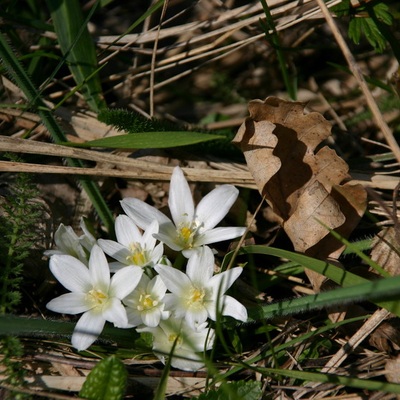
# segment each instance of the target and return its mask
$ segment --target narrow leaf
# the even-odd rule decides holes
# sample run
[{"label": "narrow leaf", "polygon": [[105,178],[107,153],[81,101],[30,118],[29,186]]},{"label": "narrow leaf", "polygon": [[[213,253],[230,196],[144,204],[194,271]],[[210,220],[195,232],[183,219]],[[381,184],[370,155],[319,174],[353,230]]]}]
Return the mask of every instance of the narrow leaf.
[{"label": "narrow leaf", "polygon": [[296,379],[300,379],[309,382],[314,382],[329,383],[337,385],[341,385],[366,390],[382,391],[383,392],[400,394],[400,384],[390,383],[368,379],[364,379],[354,378],[350,376],[343,376],[323,373],[300,371],[285,369],[280,369],[266,368],[259,372],[266,374],[284,376]]},{"label": "narrow leaf", "polygon": [[[362,296],[367,296],[366,299],[372,301],[380,306],[397,315],[400,315],[400,291],[397,291],[396,285],[400,285],[400,277],[394,277],[382,280],[370,281],[326,262],[289,251],[260,245],[241,247],[240,252],[246,254],[264,254],[288,259],[325,276],[343,287],[351,287],[353,291],[355,286],[363,284],[368,285],[361,289]],[[380,293],[377,297],[375,291],[377,287]],[[356,297],[348,301],[356,301]],[[358,301],[363,299],[359,297]]]},{"label": "narrow leaf", "polygon": [[181,146],[197,144],[203,142],[220,139],[224,139],[224,136],[189,131],[185,132],[181,131],[176,131],[174,132],[146,132],[109,137],[90,141],[83,143],[63,143],[77,147],[100,147],[122,149],[134,149],[157,148],[169,148]]},{"label": "narrow leaf", "polygon": [[47,0],[56,33],[61,50],[67,61],[69,69],[73,75],[76,82],[82,89],[82,93],[92,110],[96,112],[105,107],[99,75],[96,72],[98,68],[97,63],[97,57],[95,47],[87,28],[87,21],[84,20],[80,4],[78,0]]}]

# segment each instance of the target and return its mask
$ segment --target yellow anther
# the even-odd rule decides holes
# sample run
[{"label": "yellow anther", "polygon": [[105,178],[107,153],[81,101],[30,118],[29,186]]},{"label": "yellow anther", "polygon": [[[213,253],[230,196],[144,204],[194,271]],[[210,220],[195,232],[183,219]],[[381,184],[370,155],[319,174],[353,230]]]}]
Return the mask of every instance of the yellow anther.
[{"label": "yellow anther", "polygon": [[156,306],[157,306],[158,302],[157,300],[153,300],[150,294],[141,294],[139,298],[139,301],[138,310],[141,311],[150,309]]},{"label": "yellow anther", "polygon": [[191,229],[187,227],[182,227],[180,231],[180,235],[185,242],[188,242],[192,234],[192,233]]},{"label": "yellow anther", "polygon": [[195,303],[202,302],[205,295],[205,293],[204,289],[202,289],[192,288],[191,291],[189,299],[190,304],[191,303]]},{"label": "yellow anther", "polygon": [[88,292],[89,299],[93,302],[95,306],[100,306],[105,303],[105,302],[108,298],[109,297],[100,290],[94,289],[93,289]]},{"label": "yellow anther", "polygon": [[134,265],[143,266],[147,264],[149,260],[148,261],[147,251],[143,249],[140,243],[133,243],[130,245],[131,255],[127,256],[127,261],[132,263]]},{"label": "yellow anther", "polygon": [[176,334],[170,334],[168,337],[168,341],[171,343],[175,343],[173,342],[177,341],[177,345],[182,344],[183,340],[181,337]]}]

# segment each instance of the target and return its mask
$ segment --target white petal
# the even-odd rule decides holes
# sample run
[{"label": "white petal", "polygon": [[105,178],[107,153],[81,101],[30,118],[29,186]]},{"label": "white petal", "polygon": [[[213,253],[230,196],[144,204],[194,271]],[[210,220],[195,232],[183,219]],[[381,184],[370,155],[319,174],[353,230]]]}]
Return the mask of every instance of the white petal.
[{"label": "white petal", "polygon": [[121,201],[121,206],[125,212],[134,222],[137,226],[144,230],[151,224],[153,220],[157,220],[160,225],[171,220],[167,217],[157,209],[138,199],[134,198],[126,198]]},{"label": "white petal", "polygon": [[175,240],[176,232],[174,229],[174,234],[172,235],[167,235],[163,233],[165,232],[159,232],[158,234],[154,234],[154,237],[166,245],[171,249],[177,251],[178,251],[182,250],[182,246],[176,243]]},{"label": "white petal", "polygon": [[156,244],[156,240],[153,235],[159,232],[159,225],[157,220],[154,220],[148,227],[144,232],[142,238],[141,243],[146,246],[147,249],[154,249],[154,248]]},{"label": "white petal", "polygon": [[151,261],[153,264],[157,264],[161,259],[163,255],[164,251],[164,248],[162,243],[159,243],[154,249],[152,253],[151,254]]},{"label": "white petal", "polygon": [[88,311],[91,307],[87,304],[86,299],[86,293],[78,293],[72,292],[74,293],[68,293],[60,296],[50,301],[46,306],[48,309],[54,312],[69,314],[77,314]]},{"label": "white petal", "polygon": [[185,318],[189,326],[194,330],[197,325],[202,324],[206,321],[208,316],[208,312],[206,308],[202,307],[203,308],[198,308],[194,311],[192,308],[187,311],[186,316]]},{"label": "white petal", "polygon": [[231,296],[226,295],[224,296],[223,297],[223,309],[222,314],[228,316],[230,316],[240,321],[246,322],[248,317],[247,311],[245,307],[239,302]]},{"label": "white petal", "polygon": [[136,309],[132,309],[134,308],[127,307],[126,311],[128,320],[128,324],[132,327],[136,327],[142,324],[143,324],[142,318],[141,317],[141,313]]},{"label": "white petal", "polygon": [[146,290],[147,293],[151,293],[152,297],[162,300],[166,292],[167,288],[161,277],[158,275],[152,279],[147,285]]},{"label": "white petal", "polygon": [[194,205],[192,195],[188,184],[181,169],[179,167],[175,167],[171,178],[169,194],[169,198],[168,202],[172,218],[176,226],[179,226],[180,223],[193,220],[194,212]]},{"label": "white petal", "polygon": [[89,271],[91,275],[92,283],[94,287],[101,290],[105,293],[107,293],[109,288],[110,280],[110,270],[107,261],[106,257],[102,249],[98,245],[94,245],[92,249],[89,261]]},{"label": "white petal", "polygon": [[91,344],[95,341],[102,331],[105,323],[105,321],[101,314],[101,313],[89,311],[82,315],[77,324],[74,330],[71,341],[73,346],[80,351],[87,349]]},{"label": "white petal", "polygon": [[105,320],[113,323],[116,327],[123,328],[127,328],[128,322],[127,314],[125,308],[122,304],[120,300],[114,297],[109,300],[106,306],[103,310],[102,315]]},{"label": "white petal", "polygon": [[244,269],[241,267],[236,267],[231,269],[215,275],[210,279],[209,283],[209,287],[212,287],[214,295],[218,295],[218,294],[222,296],[231,286],[240,275]]},{"label": "white petal", "polygon": [[172,311],[177,318],[180,318],[185,316],[186,312],[186,308],[182,307],[180,298],[175,295],[171,293],[168,293],[164,296],[163,301],[166,309]]},{"label": "white petal", "polygon": [[49,266],[50,270],[60,283],[67,289],[73,292],[86,292],[92,289],[92,284],[88,268],[79,260],[69,255],[55,255],[50,258]]},{"label": "white petal", "polygon": [[99,239],[98,244],[105,253],[111,257],[126,265],[129,265],[127,259],[131,254],[128,248],[117,242],[110,240]]},{"label": "white petal", "polygon": [[153,308],[153,309],[143,312],[141,316],[144,324],[150,327],[154,327],[158,326],[161,318],[161,310],[158,308]]},{"label": "white petal", "polygon": [[243,235],[246,229],[245,227],[221,227],[219,228],[215,228],[207,231],[200,235],[196,240],[196,246],[199,246],[223,241],[228,240],[239,237]]},{"label": "white petal", "polygon": [[192,351],[198,352],[202,352],[205,350],[209,350],[212,348],[215,338],[215,332],[213,329],[206,327],[200,331],[196,331],[189,329],[185,328],[185,339],[191,346]]},{"label": "white petal", "polygon": [[172,358],[171,362],[171,366],[178,369],[186,371],[197,371],[205,365],[200,356],[195,353],[188,351],[186,350],[181,352],[183,354],[177,354]]},{"label": "white petal", "polygon": [[136,242],[140,243],[142,239],[142,236],[138,228],[131,218],[125,215],[121,215],[116,218],[115,225],[115,230],[117,241],[127,247],[132,243],[136,243]]},{"label": "white petal", "polygon": [[80,226],[82,230],[85,234],[80,237],[79,238],[79,242],[84,248],[90,252],[94,244],[96,244],[96,239],[92,234],[86,225],[85,218],[82,217],[80,221]]},{"label": "white petal", "polygon": [[239,191],[233,185],[221,185],[206,195],[199,203],[196,209],[196,218],[204,224],[203,226],[205,230],[213,228],[224,218],[238,197]]},{"label": "white petal", "polygon": [[61,223],[54,235],[54,239],[55,243],[60,250],[69,253],[69,250],[75,248],[79,242],[79,238],[73,230],[71,226],[66,226]]},{"label": "white petal", "polygon": [[122,269],[116,272],[112,278],[109,293],[109,297],[115,297],[119,299],[122,299],[131,293],[137,286],[141,278],[143,273],[143,269],[139,267],[135,266],[131,266]]},{"label": "white petal", "polygon": [[153,268],[158,272],[162,279],[165,284],[170,291],[178,296],[179,296],[189,288],[191,287],[191,282],[187,275],[180,271],[172,267],[167,266],[158,264]]},{"label": "white petal", "polygon": [[194,285],[206,286],[209,281],[213,275],[214,267],[214,256],[211,249],[208,247],[203,247],[196,252],[191,255],[189,259],[187,264],[186,273],[191,280]]}]

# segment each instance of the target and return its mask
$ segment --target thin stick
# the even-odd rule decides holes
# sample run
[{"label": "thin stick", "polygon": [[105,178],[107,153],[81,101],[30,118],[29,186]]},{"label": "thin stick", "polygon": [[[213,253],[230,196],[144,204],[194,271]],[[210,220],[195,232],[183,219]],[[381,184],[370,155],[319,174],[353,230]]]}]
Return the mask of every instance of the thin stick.
[{"label": "thin stick", "polygon": [[[345,360],[361,343],[369,335],[387,318],[390,316],[390,312],[385,309],[381,309],[376,311],[350,339],[344,344],[334,356],[330,358],[330,359],[322,369],[320,373],[334,373],[337,369]],[[296,400],[301,398],[305,394],[312,388],[316,388],[322,384],[319,383],[314,383],[305,387],[305,389],[294,396]],[[324,398],[328,392],[319,392],[316,398]]]},{"label": "thin stick", "polygon": [[372,113],[376,126],[380,128],[386,140],[399,163],[400,161],[400,148],[393,135],[389,127],[386,123],[378,106],[367,85],[360,68],[342,36],[329,10],[323,0],[317,0],[318,5],[319,5],[324,16],[348,64],[364,95],[367,102],[368,106]]},{"label": "thin stick", "polygon": [[149,113],[152,118],[154,115],[154,90],[155,72],[156,60],[157,50],[161,28],[162,23],[168,6],[169,0],[165,0],[163,6],[157,31],[154,43],[151,62],[150,85],[150,109]]}]

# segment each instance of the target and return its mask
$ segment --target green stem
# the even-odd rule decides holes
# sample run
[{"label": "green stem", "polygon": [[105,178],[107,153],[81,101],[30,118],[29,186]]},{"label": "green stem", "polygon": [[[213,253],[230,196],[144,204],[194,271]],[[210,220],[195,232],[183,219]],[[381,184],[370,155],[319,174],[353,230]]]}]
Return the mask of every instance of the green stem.
[{"label": "green stem", "polygon": [[[0,55],[1,61],[8,71],[9,74],[12,78],[22,90],[33,108],[35,109],[54,140],[57,144],[67,141],[66,136],[56,121],[51,111],[42,100],[37,90],[21,65],[15,56],[4,35],[0,32]],[[114,236],[114,223],[113,216],[104,199],[101,194],[99,187],[95,182],[86,178],[81,178],[80,181],[82,187],[87,193],[100,218],[111,236]],[[72,167],[84,167],[81,160],[67,158],[68,165]]]},{"label": "green stem", "polygon": [[[268,5],[266,0],[261,0],[262,5],[266,16],[266,22],[265,24],[260,21],[262,27],[267,38],[270,42],[273,47],[276,51],[277,57],[284,82],[289,95],[292,100],[296,100],[297,96],[297,92],[295,82],[295,76],[291,77],[287,65],[286,59],[280,41],[279,36],[275,28],[274,22]],[[272,33],[268,32],[271,31]]]}]

